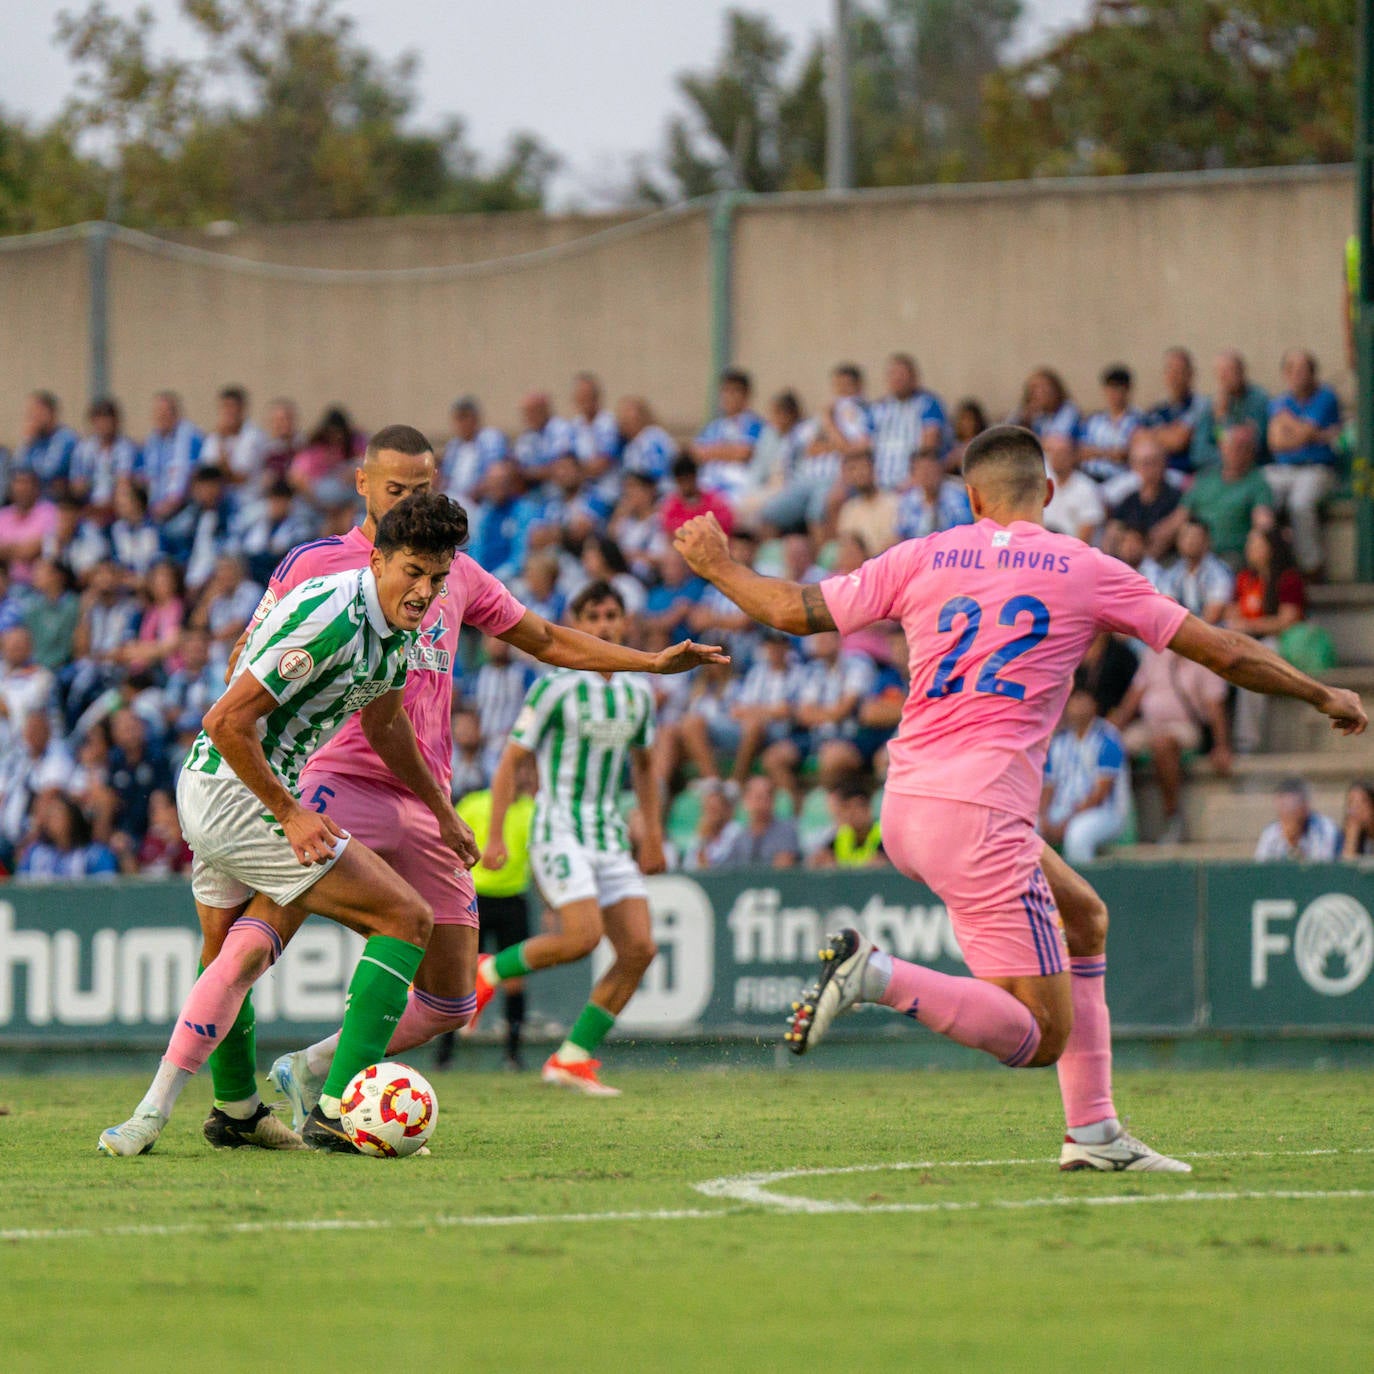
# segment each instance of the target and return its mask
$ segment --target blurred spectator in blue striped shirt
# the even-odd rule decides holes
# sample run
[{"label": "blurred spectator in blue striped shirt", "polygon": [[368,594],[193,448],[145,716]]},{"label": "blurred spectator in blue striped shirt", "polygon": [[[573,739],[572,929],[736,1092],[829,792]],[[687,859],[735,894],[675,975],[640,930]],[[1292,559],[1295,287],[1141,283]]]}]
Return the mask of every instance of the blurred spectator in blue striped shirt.
[{"label": "blurred spectator in blue striped shirt", "polygon": [[179,510],[185,502],[192,474],[199,463],[204,440],[200,431],[182,415],[180,399],[173,391],[161,391],[153,398],[152,427],[143,444],[141,478],[146,490],[152,518],[160,522]]},{"label": "blurred spectator in blue striped shirt", "polygon": [[479,501],[482,481],[491,466],[507,457],[508,447],[505,435],[499,429],[483,425],[479,402],[473,396],[464,396],[455,401],[451,409],[451,437],[444,449],[440,466],[442,488],[446,494],[463,505],[471,514]]},{"label": "blurred spectator in blue striped shirt", "polygon": [[616,411],[618,431],[622,439],[621,466],[624,474],[636,473],[650,480],[659,488],[666,486],[672,464],[678,455],[678,447],[665,430],[657,424],[650,406],[641,396],[626,396],[619,401]]},{"label": "blurred spectator in blue striped shirt", "polygon": [[570,451],[571,436],[566,426],[554,416],[551,399],[546,392],[536,391],[526,395],[519,405],[524,427],[513,443],[513,455],[528,485],[538,485],[548,480],[554,460],[563,453]]},{"label": "blurred spectator in blue striped shirt", "polygon": [[33,472],[37,476],[44,496],[53,497],[65,491],[69,479],[72,460],[78,441],[76,433],[59,422],[60,402],[52,392],[40,390],[30,394],[25,405],[23,428],[24,440],[14,454],[13,469]]},{"label": "blurred spectator in blue striped shirt", "polygon": [[899,498],[896,529],[899,539],[917,538],[961,525],[974,523],[964,483],[946,474],[939,450],[932,447],[919,450],[911,460],[911,485]]},{"label": "blurred spectator in blue striped shirt", "polygon": [[1225,563],[1210,551],[1210,532],[1205,523],[1191,516],[1180,528],[1177,538],[1178,560],[1165,571],[1159,590],[1182,604],[1193,614],[1212,624],[1220,624],[1233,597],[1234,577]]},{"label": "blurred spectator in blue striped shirt", "polygon": [[727,368],[719,375],[719,412],[696,437],[690,448],[699,466],[702,487],[708,491],[718,491],[732,504],[752,488],[751,462],[756,445],[764,429],[763,419],[749,405],[753,384],[748,373],[738,368]]},{"label": "blurred spectator in blue striped shirt", "polygon": [[1084,425],[1080,447],[1082,471],[1092,479],[1104,483],[1127,474],[1130,440],[1142,419],[1140,412],[1131,404],[1132,374],[1123,364],[1113,364],[1103,371],[1100,382],[1104,397],[1104,409],[1090,416]]},{"label": "blurred spectator in blue striped shirt", "polygon": [[876,476],[879,487],[884,490],[901,490],[907,484],[912,456],[922,447],[936,447],[944,454],[950,439],[945,411],[938,395],[921,387],[918,364],[909,354],[897,353],[889,357],[886,368],[887,394],[870,408]]},{"label": "blurred spectator in blue striped shirt", "polygon": [[122,419],[119,405],[112,398],[101,398],[92,402],[87,412],[88,434],[77,443],[71,463],[70,488],[73,495],[96,508],[99,513],[112,512],[114,487],[117,478],[135,475],[139,469],[141,455],[138,446],[122,432]]},{"label": "blurred spectator in blue striped shirt", "polygon": [[566,433],[559,446],[575,457],[581,469],[587,499],[604,520],[614,508],[619,496],[619,460],[623,445],[614,414],[603,408],[601,386],[594,374],[584,371],[575,375],[572,391],[573,414],[560,422]]}]

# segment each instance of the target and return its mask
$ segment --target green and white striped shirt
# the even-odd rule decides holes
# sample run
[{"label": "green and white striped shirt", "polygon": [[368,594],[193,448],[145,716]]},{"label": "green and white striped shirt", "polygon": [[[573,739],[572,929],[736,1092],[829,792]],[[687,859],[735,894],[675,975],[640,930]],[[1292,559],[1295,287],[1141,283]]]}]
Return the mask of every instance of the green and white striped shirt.
[{"label": "green and white striped shirt", "polygon": [[[366,567],[307,580],[284,597],[252,628],[229,685],[249,671],[279,704],[257,724],[267,762],[291,791],[295,792],[301,770],[324,736],[372,700],[405,686],[408,650],[416,635],[393,628],[382,613],[373,571]],[[235,776],[203,729],[192,745],[185,768],[217,776]]]},{"label": "green and white striped shirt", "polygon": [[630,851],[629,834],[616,806],[629,749],[649,749],[654,739],[653,698],[642,674],[616,674],[609,680],[595,672],[558,669],[533,684],[511,732],[513,742],[537,754],[540,778],[531,843],[570,841],[604,854]]}]

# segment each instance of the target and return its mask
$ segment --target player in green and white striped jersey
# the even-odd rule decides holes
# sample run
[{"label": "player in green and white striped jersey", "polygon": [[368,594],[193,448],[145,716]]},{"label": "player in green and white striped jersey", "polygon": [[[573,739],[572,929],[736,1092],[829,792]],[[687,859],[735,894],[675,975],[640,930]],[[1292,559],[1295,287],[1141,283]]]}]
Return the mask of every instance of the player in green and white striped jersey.
[{"label": "player in green and white striped jersey", "polygon": [[[324,735],[376,698],[405,686],[410,635],[389,624],[379,603],[377,578],[370,568],[324,576],[303,583],[252,627],[245,648],[235,665],[228,687],[250,672],[274,700],[274,709],[258,721],[258,733],[267,764],[288,789],[295,791],[302,766]],[[235,776],[204,727],[193,742],[184,769],[224,779]],[[308,887],[308,875],[295,874]]]},{"label": "player in green and white striped jersey", "polygon": [[[619,1093],[599,1080],[594,1052],[636,990],[655,953],[644,873],[662,872],[664,863],[660,798],[650,768],[654,707],[649,687],[641,675],[558,670],[534,684],[517,719],[492,783],[493,813],[484,866],[498,869],[505,861],[502,830],[505,813],[515,794],[515,773],[521,761],[535,755],[540,779],[530,849],[532,871],[547,903],[558,912],[560,931],[540,934],[479,961],[477,983],[479,1015],[501,980],[588,957],[605,933],[615,950],[615,961],[599,981],[565,1042],[543,1066],[543,1080],[599,1096]],[[625,607],[617,591],[605,582],[593,582],[575,597],[569,610],[573,627],[619,645],[626,631]],[[637,866],[617,803],[627,762],[646,829]]]},{"label": "player in green and white striped jersey", "polygon": [[252,984],[272,963],[311,910],[369,936],[349,990],[347,1009],[330,1076],[299,1138],[277,1122],[275,1147],[355,1151],[340,1127],[338,1098],[354,1073],[383,1058],[429,938],[434,916],[427,903],[374,852],[348,837],[329,817],[304,807],[295,792],[300,767],[324,735],[359,710],[368,743],[396,776],[435,814],[442,839],[465,865],[478,859],[471,832],[453,811],[447,790],[429,773],[402,705],[408,649],[444,582],[468,524],[461,508],[444,496],[421,494],[399,503],[380,521],[369,566],[305,582],[282,599],[252,632],[226,692],[208,713],[178,782],[178,813],[194,858],[192,888],[203,923],[227,916],[228,934],[187,998],[154,1083],[131,1119],[102,1133],[99,1148],[114,1157],[145,1153],[155,1144],[182,1089],[230,1028]]}]

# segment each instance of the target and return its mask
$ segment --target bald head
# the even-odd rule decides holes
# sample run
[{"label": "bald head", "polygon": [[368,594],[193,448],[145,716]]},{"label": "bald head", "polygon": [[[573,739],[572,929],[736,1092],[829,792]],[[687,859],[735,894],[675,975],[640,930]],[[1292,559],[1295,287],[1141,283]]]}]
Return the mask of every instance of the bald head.
[{"label": "bald head", "polygon": [[976,513],[1007,524],[1011,518],[1039,518],[1047,497],[1045,455],[1039,440],[1032,431],[1018,426],[1005,425],[988,428],[969,443],[963,458],[963,472]]}]

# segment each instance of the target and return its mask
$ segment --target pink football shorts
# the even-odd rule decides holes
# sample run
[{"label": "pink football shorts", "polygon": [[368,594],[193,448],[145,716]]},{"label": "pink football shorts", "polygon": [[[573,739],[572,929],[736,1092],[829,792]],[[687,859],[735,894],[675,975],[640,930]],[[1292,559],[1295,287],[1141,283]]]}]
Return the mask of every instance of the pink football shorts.
[{"label": "pink football shorts", "polygon": [[1040,864],[1044,842],[1029,823],[1019,816],[971,803],[927,796],[902,795],[889,790],[884,796],[881,819],[883,846],[889,858],[904,875],[927,884],[946,905],[957,941],[971,973],[983,978],[1051,975],[1068,969],[1068,953],[1061,918]]},{"label": "pink football shorts", "polygon": [[436,818],[414,795],[398,784],[394,787],[370,778],[353,778],[319,769],[307,768],[300,778],[300,800],[304,807],[320,812],[381,857],[431,905],[436,923],[478,926],[477,901],[470,873],[441,839]]}]

